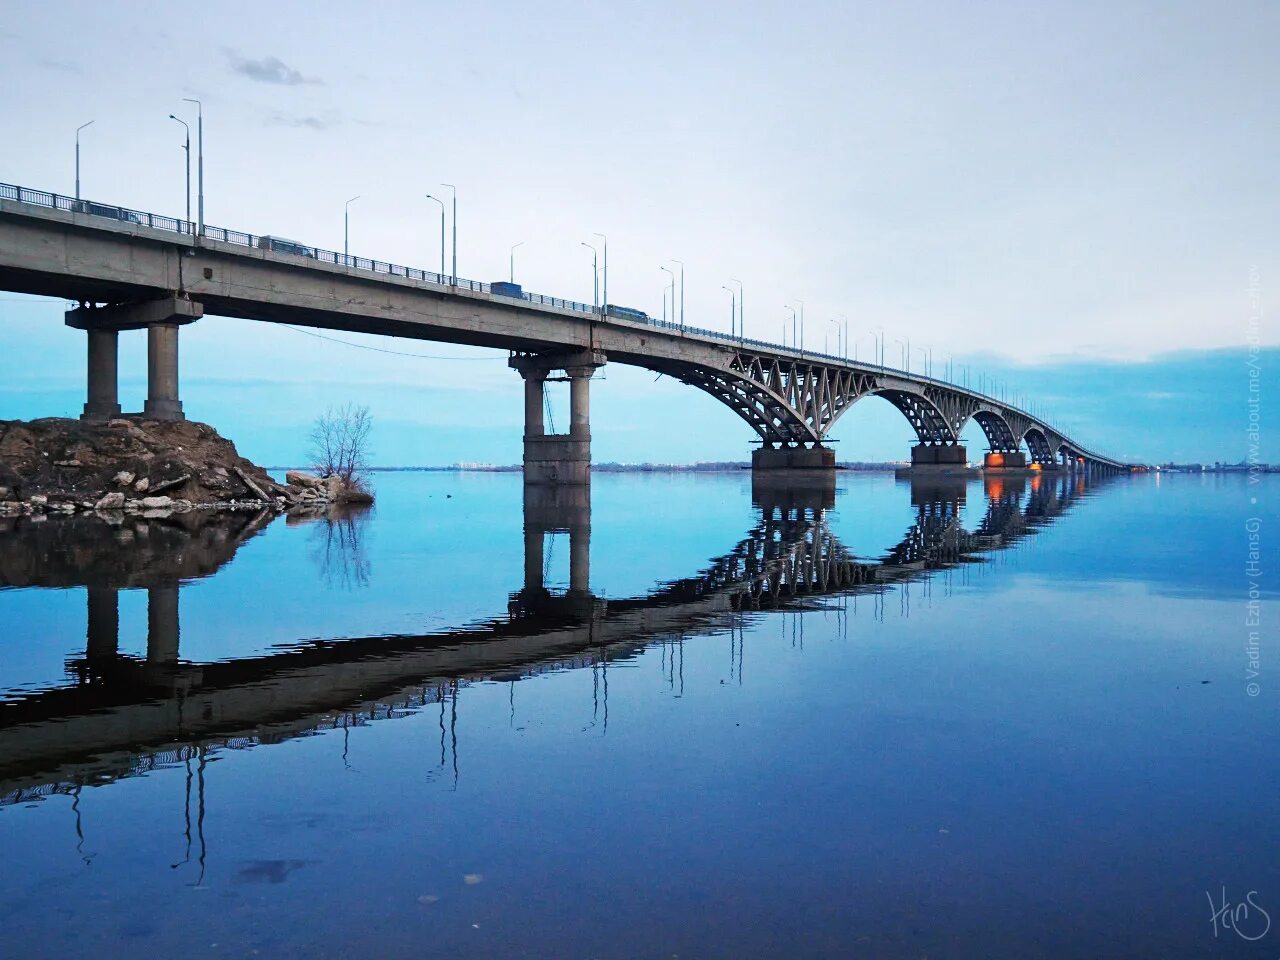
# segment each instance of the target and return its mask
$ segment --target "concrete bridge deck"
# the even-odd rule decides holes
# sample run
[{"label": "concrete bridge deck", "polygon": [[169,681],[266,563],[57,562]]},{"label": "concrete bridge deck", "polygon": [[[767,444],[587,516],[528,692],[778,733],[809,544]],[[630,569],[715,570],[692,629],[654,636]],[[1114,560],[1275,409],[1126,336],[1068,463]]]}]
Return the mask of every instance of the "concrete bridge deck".
[{"label": "concrete bridge deck", "polygon": [[[998,398],[921,374],[658,320],[628,308],[585,304],[506,288],[308,247],[274,248],[272,239],[207,225],[199,232],[191,223],[0,183],[0,289],[60,297],[82,304],[66,320],[88,334],[86,417],[117,416],[116,357],[119,332],[146,328],[149,348],[147,414],[158,418],[183,416],[178,383],[178,329],[208,314],[507,350],[526,384],[525,465],[529,482],[581,482],[590,475],[589,379],[601,363],[620,362],[663,373],[706,392],[729,407],[752,428],[762,446],[752,460],[758,468],[830,468],[835,456],[823,443],[837,419],[866,396],[883,396],[908,419],[918,438],[912,460],[920,467],[952,467],[967,460],[960,432],[975,419],[1004,467],[1034,464],[1120,473],[1132,465],[1092,450],[1033,414]],[[566,435],[547,435],[542,419],[542,392],[549,373],[564,369],[571,384],[571,429]]]}]

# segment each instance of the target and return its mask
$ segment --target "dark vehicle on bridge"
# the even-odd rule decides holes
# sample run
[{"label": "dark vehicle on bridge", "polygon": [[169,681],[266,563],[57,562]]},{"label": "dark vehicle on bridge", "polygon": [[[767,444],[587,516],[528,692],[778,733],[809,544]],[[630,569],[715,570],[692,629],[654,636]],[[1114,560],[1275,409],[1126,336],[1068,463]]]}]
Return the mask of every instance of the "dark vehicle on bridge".
[{"label": "dark vehicle on bridge", "polygon": [[606,315],[613,316],[638,322],[646,323],[651,322],[651,318],[645,313],[637,309],[608,304],[606,307]]},{"label": "dark vehicle on bridge", "polygon": [[491,294],[501,296],[522,299],[524,298],[523,290],[521,285],[513,282],[505,281],[495,281],[490,284],[490,290]]},{"label": "dark vehicle on bridge", "polygon": [[284,238],[271,236],[262,236],[258,238],[257,246],[261,249],[311,258],[316,258],[315,250],[295,241]]}]

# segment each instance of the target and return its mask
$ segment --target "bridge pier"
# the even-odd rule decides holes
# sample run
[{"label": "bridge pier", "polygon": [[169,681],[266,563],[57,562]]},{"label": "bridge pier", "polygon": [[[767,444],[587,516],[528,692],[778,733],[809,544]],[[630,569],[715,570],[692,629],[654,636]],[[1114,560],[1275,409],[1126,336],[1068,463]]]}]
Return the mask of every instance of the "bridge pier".
[{"label": "bridge pier", "polygon": [[[525,419],[523,459],[525,484],[586,484],[590,482],[591,442],[589,407],[590,380],[595,370],[605,362],[604,354],[595,351],[578,351],[573,353],[550,355],[515,355],[509,361],[509,365],[520,373],[525,383]],[[543,408],[545,384],[554,370],[563,370],[570,386],[570,428],[568,434],[546,434]]]},{"label": "bridge pier", "polygon": [[1026,455],[1020,451],[1005,451],[993,450],[985,454],[983,468],[987,471],[1014,470],[1022,471],[1026,469],[1027,465]]},{"label": "bridge pier", "polygon": [[760,447],[752,452],[752,471],[793,470],[833,471],[835,467],[835,453],[831,448],[816,444],[810,447]]},{"label": "bridge pier", "polygon": [[199,318],[204,313],[201,304],[174,296],[162,299],[135,303],[100,306],[85,304],[66,313],[65,324],[87,332],[87,397],[81,420],[105,420],[121,415],[118,393],[118,340],[120,331],[143,329],[148,330],[148,394],[142,415],[157,420],[182,420],[184,416],[179,395],[178,359],[178,328]]},{"label": "bridge pier", "polygon": [[967,449],[963,444],[919,443],[911,448],[912,469],[926,468],[963,469],[967,468]]}]

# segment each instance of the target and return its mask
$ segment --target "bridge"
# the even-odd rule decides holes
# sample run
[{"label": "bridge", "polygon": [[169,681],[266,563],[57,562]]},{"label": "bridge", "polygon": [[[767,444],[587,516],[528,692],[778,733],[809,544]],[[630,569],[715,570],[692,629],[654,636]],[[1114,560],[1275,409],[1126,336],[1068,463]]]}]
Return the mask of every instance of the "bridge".
[{"label": "bridge", "polygon": [[[759,470],[830,469],[836,461],[826,439],[840,416],[864,397],[881,396],[901,412],[914,430],[913,467],[950,469],[968,463],[961,436],[968,422],[977,421],[990,445],[989,466],[1121,472],[1134,466],[1088,448],[1055,426],[1007,401],[929,376],[662,320],[617,305],[581,303],[523,291],[511,284],[488,284],[260,236],[0,183],[0,288],[13,292],[60,297],[81,304],[66,314],[66,323],[87,333],[85,419],[104,419],[121,415],[117,386],[119,333],[146,329],[148,341],[148,393],[143,415],[158,419],[183,417],[178,374],[179,330],[204,314],[502,349],[525,382],[524,466],[526,483],[540,484],[585,483],[590,473],[589,381],[601,364],[616,362],[642,367],[698,388],[733,410],[757,435],[751,465]],[[544,420],[544,386],[560,372],[570,385],[570,432],[549,435]]]},{"label": "bridge", "polygon": [[[765,488],[755,491],[757,520],[736,545],[693,575],[664,583],[642,597],[600,598],[589,590],[590,508],[571,486],[526,490],[524,584],[512,594],[507,616],[437,633],[309,641],[266,655],[209,663],[190,663],[179,659],[179,574],[208,575],[230,560],[258,530],[258,520],[192,521],[171,529],[167,543],[182,550],[154,554],[149,563],[128,559],[134,551],[109,532],[71,553],[59,553],[51,526],[19,518],[8,533],[10,552],[30,559],[10,565],[2,586],[69,586],[77,581],[89,588],[85,652],[67,662],[69,684],[0,700],[0,806],[127,776],[174,755],[174,744],[200,747],[270,743],[371,719],[395,716],[456,695],[459,684],[599,666],[633,658],[651,644],[729,629],[750,611],[798,608],[862,594],[875,594],[964,565],[982,565],[988,556],[1010,548],[1070,509],[1096,482],[1080,473],[987,480],[985,512],[972,531],[959,524],[966,485],[953,481],[912,483],[915,519],[899,542],[877,559],[854,556],[829,529],[826,512],[835,503],[830,491]],[[149,598],[145,658],[120,654],[116,591],[123,588],[147,589]],[[543,538],[550,531],[568,531],[572,543],[569,587],[553,591],[544,586]],[[111,556],[134,565],[115,573]]]}]

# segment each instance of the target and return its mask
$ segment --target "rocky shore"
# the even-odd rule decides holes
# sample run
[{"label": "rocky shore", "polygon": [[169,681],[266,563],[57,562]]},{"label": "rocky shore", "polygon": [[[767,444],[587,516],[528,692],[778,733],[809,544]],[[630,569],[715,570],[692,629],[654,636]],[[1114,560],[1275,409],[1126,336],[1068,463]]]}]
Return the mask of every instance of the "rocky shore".
[{"label": "rocky shore", "polygon": [[59,418],[0,422],[0,516],[42,516],[83,512],[135,514],[157,516],[201,510],[274,510],[311,509],[339,503],[369,503],[372,499],[364,489],[347,485],[338,477],[323,478],[290,470],[283,485],[276,482],[264,469],[239,455],[232,443],[206,424],[189,421],[156,421],[130,417],[95,423]]}]

